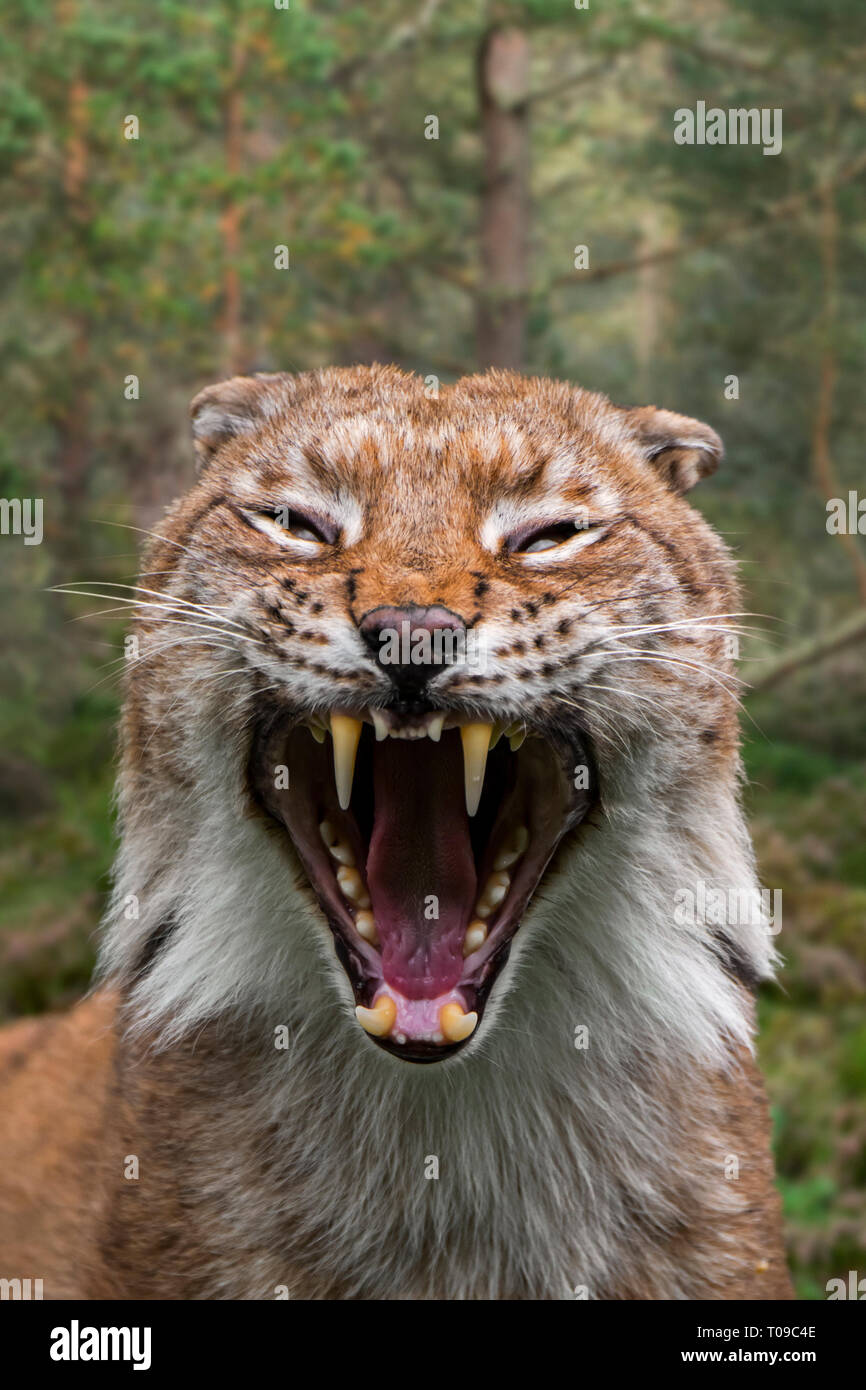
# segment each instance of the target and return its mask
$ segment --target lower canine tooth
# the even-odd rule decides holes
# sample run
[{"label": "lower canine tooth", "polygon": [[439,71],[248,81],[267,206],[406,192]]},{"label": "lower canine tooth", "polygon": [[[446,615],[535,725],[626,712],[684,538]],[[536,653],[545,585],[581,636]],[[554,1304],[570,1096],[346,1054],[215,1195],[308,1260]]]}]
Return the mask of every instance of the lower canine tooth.
[{"label": "lower canine tooth", "polygon": [[371,944],[376,945],[379,940],[374,917],[371,911],[361,910],[356,913],[355,920],[355,927],[360,936]]},{"label": "lower canine tooth", "polygon": [[344,810],[348,809],[350,803],[356,755],[362,728],[361,721],[351,716],[333,713],[330,717],[336,786],[340,807]]},{"label": "lower canine tooth", "polygon": [[344,897],[360,908],[367,909],[371,906],[370,899],[360,874],[355,868],[341,865],[337,872],[337,882]]},{"label": "lower canine tooth", "polygon": [[363,1029],[373,1036],[384,1037],[390,1033],[396,1018],[396,1003],[389,995],[382,995],[371,1008],[356,1006],[355,1013],[358,1021]]},{"label": "lower canine tooth", "polygon": [[445,1039],[449,1042],[460,1042],[469,1037],[477,1025],[478,1015],[474,1011],[466,1013],[458,1003],[453,1002],[445,1005],[440,1009],[439,1018],[440,1029]]},{"label": "lower canine tooth", "polygon": [[487,926],[482,920],[477,919],[470,922],[465,935],[462,951],[464,958],[481,948],[487,937]]},{"label": "lower canine tooth", "polygon": [[474,816],[477,811],[483,789],[486,762],[493,730],[493,724],[476,722],[461,726],[461,735],[464,758],[464,777],[466,806],[469,816]]}]

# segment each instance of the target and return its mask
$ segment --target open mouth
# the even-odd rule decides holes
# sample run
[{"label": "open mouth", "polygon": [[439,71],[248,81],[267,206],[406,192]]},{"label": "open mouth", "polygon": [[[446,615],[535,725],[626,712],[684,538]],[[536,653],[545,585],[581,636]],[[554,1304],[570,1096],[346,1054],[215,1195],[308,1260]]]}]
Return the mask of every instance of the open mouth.
[{"label": "open mouth", "polygon": [[390,710],[338,710],[300,722],[276,711],[260,724],[250,766],[250,784],[259,803],[287,829],[335,939],[337,953],[353,988],[359,1025],[379,1044],[408,1061],[436,1061],[450,1055],[476,1033],[491,988],[508,955],[516,931],[562,837],[583,820],[594,801],[595,779],[587,748],[581,742],[519,724],[481,722],[439,709],[404,717]]}]

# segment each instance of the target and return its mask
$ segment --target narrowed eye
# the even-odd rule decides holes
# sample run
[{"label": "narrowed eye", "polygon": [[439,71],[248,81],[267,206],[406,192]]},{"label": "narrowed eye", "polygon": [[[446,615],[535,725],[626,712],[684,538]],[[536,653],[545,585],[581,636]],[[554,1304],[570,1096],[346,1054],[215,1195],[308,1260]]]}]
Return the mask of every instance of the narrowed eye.
[{"label": "narrowed eye", "polygon": [[333,537],[326,534],[323,525],[301,512],[286,506],[279,506],[263,513],[271,519],[284,531],[294,539],[322,544],[329,544],[333,542]]},{"label": "narrowed eye", "polygon": [[592,524],[587,522],[580,524],[573,520],[548,523],[542,526],[517,533],[508,539],[507,548],[511,554],[530,554],[537,553],[557,547],[573,537],[577,533],[592,529]]}]

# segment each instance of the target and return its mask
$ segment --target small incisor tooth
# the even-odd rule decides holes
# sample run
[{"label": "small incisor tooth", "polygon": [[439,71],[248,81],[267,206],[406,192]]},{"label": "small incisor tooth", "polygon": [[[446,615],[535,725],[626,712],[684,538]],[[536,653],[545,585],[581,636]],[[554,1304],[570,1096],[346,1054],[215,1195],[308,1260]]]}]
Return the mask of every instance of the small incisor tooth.
[{"label": "small incisor tooth", "polygon": [[427,734],[430,739],[436,743],[440,741],[445,718],[445,713],[433,715],[429,721],[427,729]]},{"label": "small incisor tooth", "polygon": [[343,896],[356,906],[368,910],[372,904],[360,874],[356,868],[341,865],[337,871],[337,881]]},{"label": "small incisor tooth", "polygon": [[494,870],[501,870],[509,868],[522,856],[528,846],[529,838],[528,829],[524,826],[519,826],[512,833],[501,848],[494,861]]},{"label": "small incisor tooth", "polygon": [[441,1008],[439,1014],[439,1026],[445,1040],[453,1043],[460,1042],[469,1037],[476,1027],[478,1019],[477,1011],[466,1013],[458,1003],[452,1001]]},{"label": "small incisor tooth", "polygon": [[468,926],[465,936],[462,951],[464,958],[468,956],[479,949],[483,945],[488,933],[486,923],[479,919],[474,919]]},{"label": "small incisor tooth", "polygon": [[370,713],[373,723],[377,742],[382,741],[388,737],[388,726],[384,716],[380,711],[371,709]]},{"label": "small incisor tooth", "polygon": [[350,804],[357,748],[362,728],[361,721],[349,715],[331,713],[330,720],[333,748],[335,780],[339,804],[343,810],[347,810]]},{"label": "small incisor tooth", "polygon": [[362,1028],[372,1036],[384,1037],[389,1035],[396,1019],[396,1003],[392,997],[382,994],[371,1008],[356,1006],[355,1011],[356,1017]]},{"label": "small incisor tooth", "polygon": [[460,730],[464,757],[464,777],[466,808],[470,817],[476,814],[482,794],[487,757],[494,726],[489,723],[475,722],[462,725]]},{"label": "small incisor tooth", "polygon": [[379,940],[373,913],[367,910],[359,910],[355,917],[355,927],[359,935],[371,944],[377,945]]}]

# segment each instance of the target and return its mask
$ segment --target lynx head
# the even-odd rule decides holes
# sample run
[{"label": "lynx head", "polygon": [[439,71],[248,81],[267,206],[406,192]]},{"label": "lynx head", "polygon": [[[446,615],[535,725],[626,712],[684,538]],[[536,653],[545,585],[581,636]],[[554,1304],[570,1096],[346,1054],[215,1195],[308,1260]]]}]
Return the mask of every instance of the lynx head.
[{"label": "lynx head", "polygon": [[[483,1012],[508,987],[498,977],[514,948],[546,951],[542,909],[588,913],[618,870],[592,857],[610,825],[665,824],[681,846],[714,832],[741,853],[739,823],[721,824],[735,800],[737,745],[730,619],[738,605],[730,559],[720,539],[682,497],[722,456],[721,440],[706,424],[655,408],[624,409],[570,385],[494,371],[435,391],[397,369],[376,367],[236,378],[202,390],[191,405],[199,479],[168,516],[147,556],[137,630],[142,654],[129,673],[122,808],[129,836],[150,835],[153,911],[142,959],[128,953],[127,967],[144,970],[172,932],[188,935],[187,962],[205,993],[227,952],[261,954],[261,943],[244,942],[244,910],[250,894],[268,894],[273,971],[300,978],[312,939],[319,965],[307,968],[305,989],[319,988],[326,959],[357,1007],[356,1047],[376,1045],[409,1062],[436,1061],[473,1048],[496,1019]],[[215,855],[226,882],[220,939],[201,887],[179,879],[159,897],[164,865],[194,849],[197,860]],[[255,883],[243,867],[253,851],[263,858]],[[720,952],[723,946],[703,936],[694,951]]]}]

